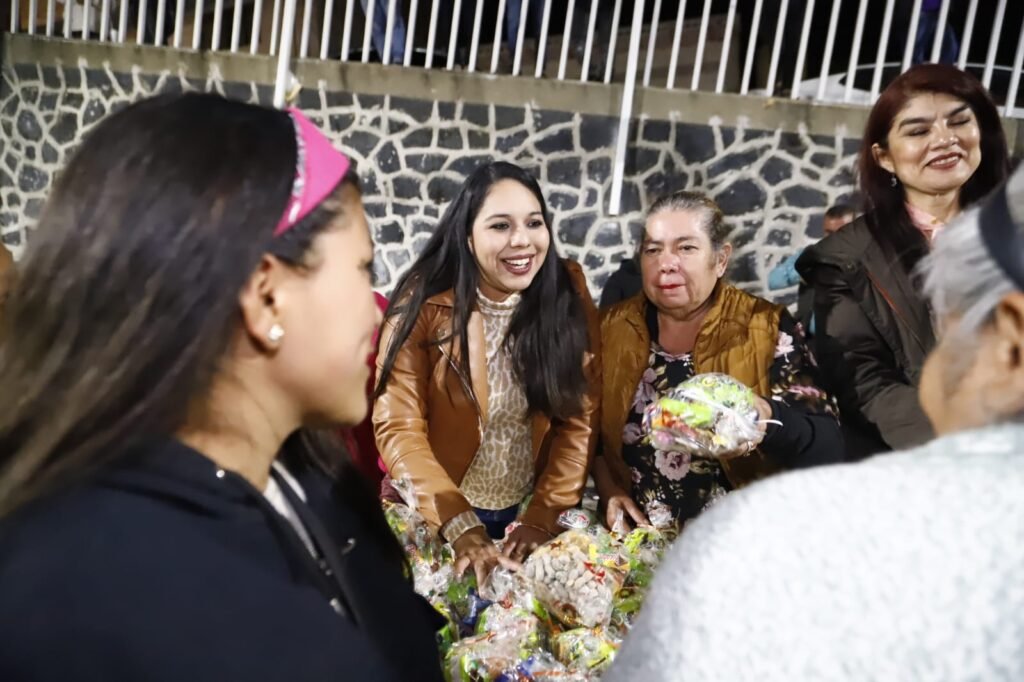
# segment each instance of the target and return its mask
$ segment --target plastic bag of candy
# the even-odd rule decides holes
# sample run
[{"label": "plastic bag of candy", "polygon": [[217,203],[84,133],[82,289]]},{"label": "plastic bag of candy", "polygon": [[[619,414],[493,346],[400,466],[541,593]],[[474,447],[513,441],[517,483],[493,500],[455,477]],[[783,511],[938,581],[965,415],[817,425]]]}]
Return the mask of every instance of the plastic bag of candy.
[{"label": "plastic bag of candy", "polygon": [[640,526],[631,531],[623,537],[622,544],[629,563],[629,571],[626,581],[627,585],[632,586],[647,587],[653,578],[654,572],[661,561],[665,551],[675,538],[676,534],[670,531],[663,531],[652,527]]},{"label": "plastic bag of candy", "polygon": [[[548,679],[537,674],[553,672],[552,667],[539,664],[549,659],[549,655],[536,645],[531,636],[520,630],[508,632],[487,632],[464,639],[456,643],[446,655],[444,670],[447,680],[462,682],[493,682],[497,680],[515,681],[520,680],[539,680]],[[566,669],[559,664],[561,671]]]},{"label": "plastic bag of candy", "polygon": [[454,617],[459,627],[459,631],[462,636],[470,635],[475,631],[479,618],[486,608],[490,606],[492,602],[482,597],[479,593],[475,576],[472,571],[468,571],[460,577],[453,577],[448,584],[445,594],[445,601],[450,607]]},{"label": "plastic bag of candy", "polygon": [[611,663],[619,647],[620,641],[601,628],[579,628],[560,633],[551,639],[551,649],[556,658],[570,670],[597,673],[603,672]]},{"label": "plastic bag of candy", "polygon": [[760,437],[759,419],[753,390],[727,375],[718,373],[709,373],[695,376],[670,390],[645,410],[644,426],[652,444],[658,450],[684,452],[696,456],[715,457],[733,454],[750,448]]},{"label": "plastic bag of candy", "polygon": [[609,627],[609,632],[622,639],[631,629],[640,611],[647,592],[641,588],[633,587],[626,587],[615,597]]},{"label": "plastic bag of candy", "polygon": [[623,585],[628,565],[614,539],[605,531],[593,532],[589,529],[568,531],[537,549],[525,563],[523,573],[529,581],[535,596],[555,617],[569,627],[593,627],[607,624],[611,615],[613,599]]}]

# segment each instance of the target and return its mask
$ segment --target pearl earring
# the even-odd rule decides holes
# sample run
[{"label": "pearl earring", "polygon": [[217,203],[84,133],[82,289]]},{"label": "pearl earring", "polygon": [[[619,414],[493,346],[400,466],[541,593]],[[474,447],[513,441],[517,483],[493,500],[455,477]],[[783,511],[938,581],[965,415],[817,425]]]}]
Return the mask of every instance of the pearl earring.
[{"label": "pearl earring", "polygon": [[271,343],[276,344],[281,341],[285,334],[283,327],[279,324],[275,323],[270,329],[267,334],[267,338]]}]

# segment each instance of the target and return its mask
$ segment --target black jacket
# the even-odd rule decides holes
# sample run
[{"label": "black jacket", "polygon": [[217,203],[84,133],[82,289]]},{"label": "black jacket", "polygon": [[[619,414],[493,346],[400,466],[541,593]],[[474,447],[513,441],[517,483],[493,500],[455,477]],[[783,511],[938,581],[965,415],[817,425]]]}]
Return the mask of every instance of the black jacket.
[{"label": "black jacket", "polygon": [[890,449],[900,449],[918,445],[934,437],[933,430],[920,406],[917,391],[924,360],[936,343],[930,309],[895,256],[885,252],[872,236],[863,216],[841,230],[805,250],[795,265],[802,278],[814,288],[815,342],[823,384],[839,401],[848,457],[854,459]]},{"label": "black jacket", "polygon": [[599,305],[601,309],[607,308],[621,301],[629,299],[642,290],[642,276],[636,259],[628,258],[621,261],[619,268],[610,275],[603,288]]},{"label": "black jacket", "polygon": [[[303,504],[298,507],[309,533],[324,552],[326,572],[318,565],[287,521],[248,482],[176,441],[160,441],[129,457],[93,481],[25,508],[0,524],[0,678],[3,682],[77,680],[116,682],[133,680],[211,682],[217,681],[441,680],[434,634],[437,614],[414,592],[394,563],[387,561],[362,520],[340,500],[333,500],[324,525]],[[324,476],[319,486],[308,474],[304,482],[312,502],[330,489]]]}]

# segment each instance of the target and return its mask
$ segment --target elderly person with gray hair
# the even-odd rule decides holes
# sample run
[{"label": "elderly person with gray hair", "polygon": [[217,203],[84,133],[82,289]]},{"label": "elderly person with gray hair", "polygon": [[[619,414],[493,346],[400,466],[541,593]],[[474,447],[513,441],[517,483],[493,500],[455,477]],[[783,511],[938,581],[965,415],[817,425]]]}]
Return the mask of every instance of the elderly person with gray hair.
[{"label": "elderly person with gray hair", "polygon": [[793,680],[1024,681],[1024,318],[1024,168],[1002,188],[939,235],[925,266],[925,291],[938,318],[939,343],[926,362],[920,389],[921,403],[939,438],[922,447],[849,465],[792,473],[754,486],[722,502],[690,526],[663,565],[645,609],[605,681]]}]

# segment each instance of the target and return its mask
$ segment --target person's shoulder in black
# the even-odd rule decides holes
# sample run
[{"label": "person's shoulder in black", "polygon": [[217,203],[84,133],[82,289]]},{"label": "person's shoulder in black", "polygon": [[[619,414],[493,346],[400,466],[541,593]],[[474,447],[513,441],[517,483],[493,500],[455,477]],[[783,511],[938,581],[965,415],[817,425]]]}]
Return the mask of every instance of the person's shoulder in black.
[{"label": "person's shoulder in black", "polygon": [[619,267],[608,279],[602,291],[599,307],[603,309],[630,298],[642,290],[642,276],[635,258],[622,259]]}]

